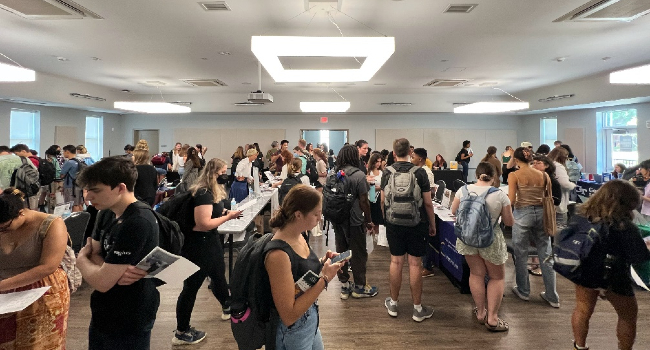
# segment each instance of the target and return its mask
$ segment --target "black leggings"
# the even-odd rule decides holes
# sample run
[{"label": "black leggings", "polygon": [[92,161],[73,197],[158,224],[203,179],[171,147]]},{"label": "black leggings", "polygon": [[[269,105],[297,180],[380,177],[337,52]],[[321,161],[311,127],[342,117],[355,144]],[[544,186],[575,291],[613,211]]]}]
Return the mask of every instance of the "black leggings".
[{"label": "black leggings", "polygon": [[183,289],[178,299],[176,308],[177,330],[183,332],[188,330],[190,326],[190,319],[198,291],[201,287],[206,277],[210,277],[211,281],[210,287],[213,294],[221,304],[223,309],[227,307],[229,296],[229,291],[225,275],[224,252],[217,233],[213,232],[193,232],[185,236],[185,240],[182,251],[183,256],[201,268],[201,269],[184,281]]}]

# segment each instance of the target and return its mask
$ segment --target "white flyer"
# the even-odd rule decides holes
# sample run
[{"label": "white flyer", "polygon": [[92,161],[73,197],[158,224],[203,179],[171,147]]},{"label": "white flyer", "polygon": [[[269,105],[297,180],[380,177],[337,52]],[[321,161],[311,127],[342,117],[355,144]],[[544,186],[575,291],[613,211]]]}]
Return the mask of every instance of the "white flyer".
[{"label": "white flyer", "polygon": [[50,288],[50,286],[46,286],[48,287],[43,287],[25,291],[9,293],[5,294],[0,294],[0,314],[6,314],[21,311],[29,306],[44,295]]},{"label": "white flyer", "polygon": [[148,275],[144,278],[157,278],[169,284],[179,284],[199,270],[199,267],[185,258],[177,255],[172,254],[159,247],[155,247],[151,252],[136,265],[137,268],[147,271]]},{"label": "white flyer", "polygon": [[252,206],[257,203],[257,199],[253,199],[246,202],[247,203],[239,204],[236,210],[243,211],[248,208]]}]

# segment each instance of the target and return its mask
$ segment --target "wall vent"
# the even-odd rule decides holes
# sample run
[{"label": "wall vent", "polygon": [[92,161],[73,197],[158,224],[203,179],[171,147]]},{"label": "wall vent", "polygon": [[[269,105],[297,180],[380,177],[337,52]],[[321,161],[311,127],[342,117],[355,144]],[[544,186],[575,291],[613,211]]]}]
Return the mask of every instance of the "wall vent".
[{"label": "wall vent", "polygon": [[547,102],[564,99],[573,97],[576,94],[566,94],[564,95],[556,95],[541,99],[537,100],[540,102]]},{"label": "wall vent", "polygon": [[616,21],[629,22],[647,14],[650,13],[650,1],[646,0],[592,0],[555,20],[552,22],[581,21]]},{"label": "wall vent", "polygon": [[380,105],[385,106],[411,106],[412,104],[413,103],[399,102],[388,102],[384,103],[380,103]]},{"label": "wall vent", "polygon": [[94,12],[89,10],[73,1],[67,0],[0,0],[0,9],[10,12],[26,19],[38,19],[42,20],[55,19],[80,19],[84,18],[99,19],[104,19]]},{"label": "wall vent", "polygon": [[208,2],[199,2],[199,5],[206,11],[231,11],[231,10],[228,4],[224,1],[212,1]]},{"label": "wall vent", "polygon": [[186,106],[188,106],[192,105],[192,102],[176,101],[172,102],[168,102],[171,104]]},{"label": "wall vent", "polygon": [[201,87],[212,87],[216,86],[221,87],[227,86],[227,84],[222,81],[218,79],[182,79],[180,80],[192,86]]},{"label": "wall vent", "polygon": [[454,87],[461,86],[469,81],[470,80],[462,79],[435,79],[431,81],[423,85],[423,86],[428,87]]},{"label": "wall vent", "polygon": [[78,98],[82,98],[91,100],[100,101],[106,101],[106,99],[101,97],[92,96],[87,94],[71,93],[70,92],[70,96]]},{"label": "wall vent", "polygon": [[479,4],[450,4],[443,13],[468,13],[472,11]]},{"label": "wall vent", "polygon": [[264,104],[265,103],[255,102],[246,101],[246,102],[235,103],[234,105],[237,106],[263,106]]}]

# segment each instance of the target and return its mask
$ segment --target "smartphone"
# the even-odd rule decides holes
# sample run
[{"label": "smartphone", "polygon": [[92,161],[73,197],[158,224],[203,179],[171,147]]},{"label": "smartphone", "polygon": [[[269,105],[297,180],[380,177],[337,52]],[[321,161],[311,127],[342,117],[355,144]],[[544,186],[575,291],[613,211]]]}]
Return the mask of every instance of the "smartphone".
[{"label": "smartphone", "polygon": [[350,251],[349,249],[348,251],[341,253],[338,255],[330,259],[331,264],[337,263],[340,262],[345,262],[351,259],[352,255],[351,249]]}]

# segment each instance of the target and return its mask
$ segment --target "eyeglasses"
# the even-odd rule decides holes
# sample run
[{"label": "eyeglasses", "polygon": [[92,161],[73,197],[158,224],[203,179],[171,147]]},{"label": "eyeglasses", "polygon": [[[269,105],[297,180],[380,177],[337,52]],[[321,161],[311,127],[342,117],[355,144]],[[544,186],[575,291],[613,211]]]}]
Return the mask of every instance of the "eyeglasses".
[{"label": "eyeglasses", "polygon": [[0,232],[4,232],[8,231],[12,224],[15,218],[13,218],[8,222],[9,223],[0,227]]}]

